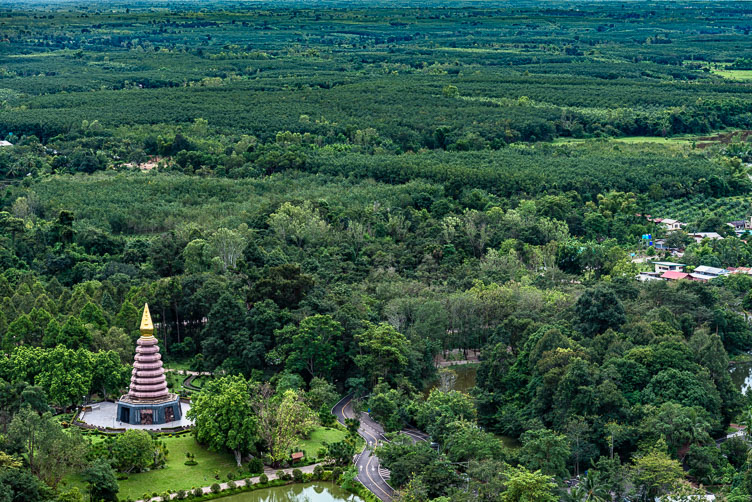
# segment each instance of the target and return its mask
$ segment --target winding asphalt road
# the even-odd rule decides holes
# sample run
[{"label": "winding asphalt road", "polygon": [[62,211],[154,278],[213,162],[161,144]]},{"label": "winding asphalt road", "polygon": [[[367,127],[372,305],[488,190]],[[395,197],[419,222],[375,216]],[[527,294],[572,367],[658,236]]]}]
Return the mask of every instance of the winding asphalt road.
[{"label": "winding asphalt road", "polygon": [[[359,418],[361,423],[358,432],[366,441],[366,445],[361,453],[356,456],[355,463],[358,470],[357,480],[381,500],[385,502],[392,502],[394,489],[385,481],[378,457],[373,454],[373,449],[379,442],[384,440],[382,427],[370,418],[367,413],[362,413]],[[352,395],[347,395],[334,406],[332,412],[343,426],[346,418],[355,418],[356,414],[352,406]]]},{"label": "winding asphalt road", "polygon": [[[363,451],[357,455],[355,462],[358,472],[357,480],[363,484],[366,488],[384,502],[392,502],[394,490],[387,482],[388,471],[381,467],[378,457],[373,454],[373,448],[386,441],[383,427],[371,418],[368,413],[360,413],[360,427],[357,432],[367,441]],[[347,395],[334,406],[332,412],[343,426],[346,418],[355,418],[356,414],[352,405],[352,395]],[[400,432],[411,438],[414,443],[421,441],[430,441],[430,436],[414,428],[405,428]]]}]

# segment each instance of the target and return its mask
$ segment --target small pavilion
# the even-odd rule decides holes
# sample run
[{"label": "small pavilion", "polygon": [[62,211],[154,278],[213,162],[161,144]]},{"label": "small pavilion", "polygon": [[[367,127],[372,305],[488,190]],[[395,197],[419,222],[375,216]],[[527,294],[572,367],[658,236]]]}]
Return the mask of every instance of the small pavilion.
[{"label": "small pavilion", "polygon": [[157,340],[154,336],[154,327],[147,304],[145,304],[140,329],[141,335],[137,342],[136,351],[129,391],[118,400],[116,419],[120,422],[135,425],[144,425],[163,424],[182,420],[182,414],[179,396],[169,392]]}]

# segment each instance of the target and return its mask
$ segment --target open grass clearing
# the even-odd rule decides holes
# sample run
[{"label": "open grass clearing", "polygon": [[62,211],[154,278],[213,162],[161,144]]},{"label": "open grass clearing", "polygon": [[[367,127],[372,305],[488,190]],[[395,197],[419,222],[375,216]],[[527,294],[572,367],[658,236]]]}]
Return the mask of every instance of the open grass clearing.
[{"label": "open grass clearing", "polygon": [[[196,442],[195,438],[191,435],[186,434],[181,436],[160,438],[165,442],[169,452],[165,468],[141,473],[131,474],[127,479],[119,481],[120,491],[118,495],[121,500],[141,498],[144,493],[171,491],[209,485],[216,481],[214,475],[217,470],[222,480],[226,480],[228,472],[237,472],[233,456],[228,452],[214,452]],[[77,486],[83,490],[86,486],[81,476],[74,476],[67,480],[69,486]],[[193,453],[198,464],[194,466],[185,466],[186,452]]]},{"label": "open grass clearing", "polygon": [[190,360],[186,359],[184,360],[171,360],[163,362],[165,368],[177,371],[190,371]]},{"label": "open grass clearing", "polygon": [[551,143],[558,144],[583,143],[597,141],[606,141],[633,144],[648,143],[657,144],[661,144],[669,146],[680,146],[689,145],[694,141],[699,141],[701,138],[709,136],[706,134],[701,135],[686,135],[667,137],[645,136],[631,136],[607,138],[557,138]]},{"label": "open grass clearing", "polygon": [[752,81],[752,70],[740,70],[718,69],[713,69],[711,72],[722,77],[730,80],[745,81]]},{"label": "open grass clearing", "polygon": [[[228,473],[233,473],[236,479],[251,476],[245,469],[238,471],[233,456],[228,452],[214,452],[199,444],[191,434],[160,438],[166,445],[169,452],[165,468],[129,475],[127,479],[119,481],[120,490],[119,495],[120,500],[141,498],[145,493],[159,493],[210,485],[218,481],[214,475],[218,473],[221,481],[228,481]],[[306,452],[309,458],[314,458],[324,442],[331,443],[342,441],[347,435],[345,428],[335,427],[318,427],[311,434],[310,438],[301,441],[299,449]],[[76,486],[83,491],[86,485],[81,476],[73,476],[64,480],[69,487]],[[194,455],[198,465],[192,466],[185,465],[187,451]],[[104,437],[100,435],[92,435],[90,439],[94,442],[104,441]],[[362,447],[362,440],[357,447],[359,451]]]},{"label": "open grass clearing", "polygon": [[329,443],[335,443],[344,440],[347,435],[346,429],[335,426],[331,427],[320,427],[316,429],[311,433],[310,438],[302,440],[300,444],[300,450],[305,452],[307,457],[311,459],[318,456],[318,452],[320,448],[323,448],[324,442]]}]

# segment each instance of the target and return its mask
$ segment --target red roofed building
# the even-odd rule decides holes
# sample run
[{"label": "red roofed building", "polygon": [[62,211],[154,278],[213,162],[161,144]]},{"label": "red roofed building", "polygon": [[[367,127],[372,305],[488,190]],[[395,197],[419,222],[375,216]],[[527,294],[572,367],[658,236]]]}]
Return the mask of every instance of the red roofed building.
[{"label": "red roofed building", "polygon": [[661,278],[665,280],[679,280],[686,279],[690,275],[687,273],[676,271],[668,271],[661,275]]}]

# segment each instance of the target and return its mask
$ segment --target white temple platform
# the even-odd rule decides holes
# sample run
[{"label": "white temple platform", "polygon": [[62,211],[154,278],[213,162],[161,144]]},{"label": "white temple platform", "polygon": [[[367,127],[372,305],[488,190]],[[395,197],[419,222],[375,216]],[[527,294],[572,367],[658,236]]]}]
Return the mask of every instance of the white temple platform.
[{"label": "white temple platform", "polygon": [[191,407],[189,403],[181,402],[182,419],[164,424],[140,425],[130,424],[116,420],[117,410],[117,403],[107,402],[102,402],[91,405],[92,410],[84,412],[78,415],[78,420],[87,424],[100,428],[127,429],[140,429],[157,431],[163,429],[169,429],[181,427],[192,427],[195,423],[185,417],[186,413]]}]

